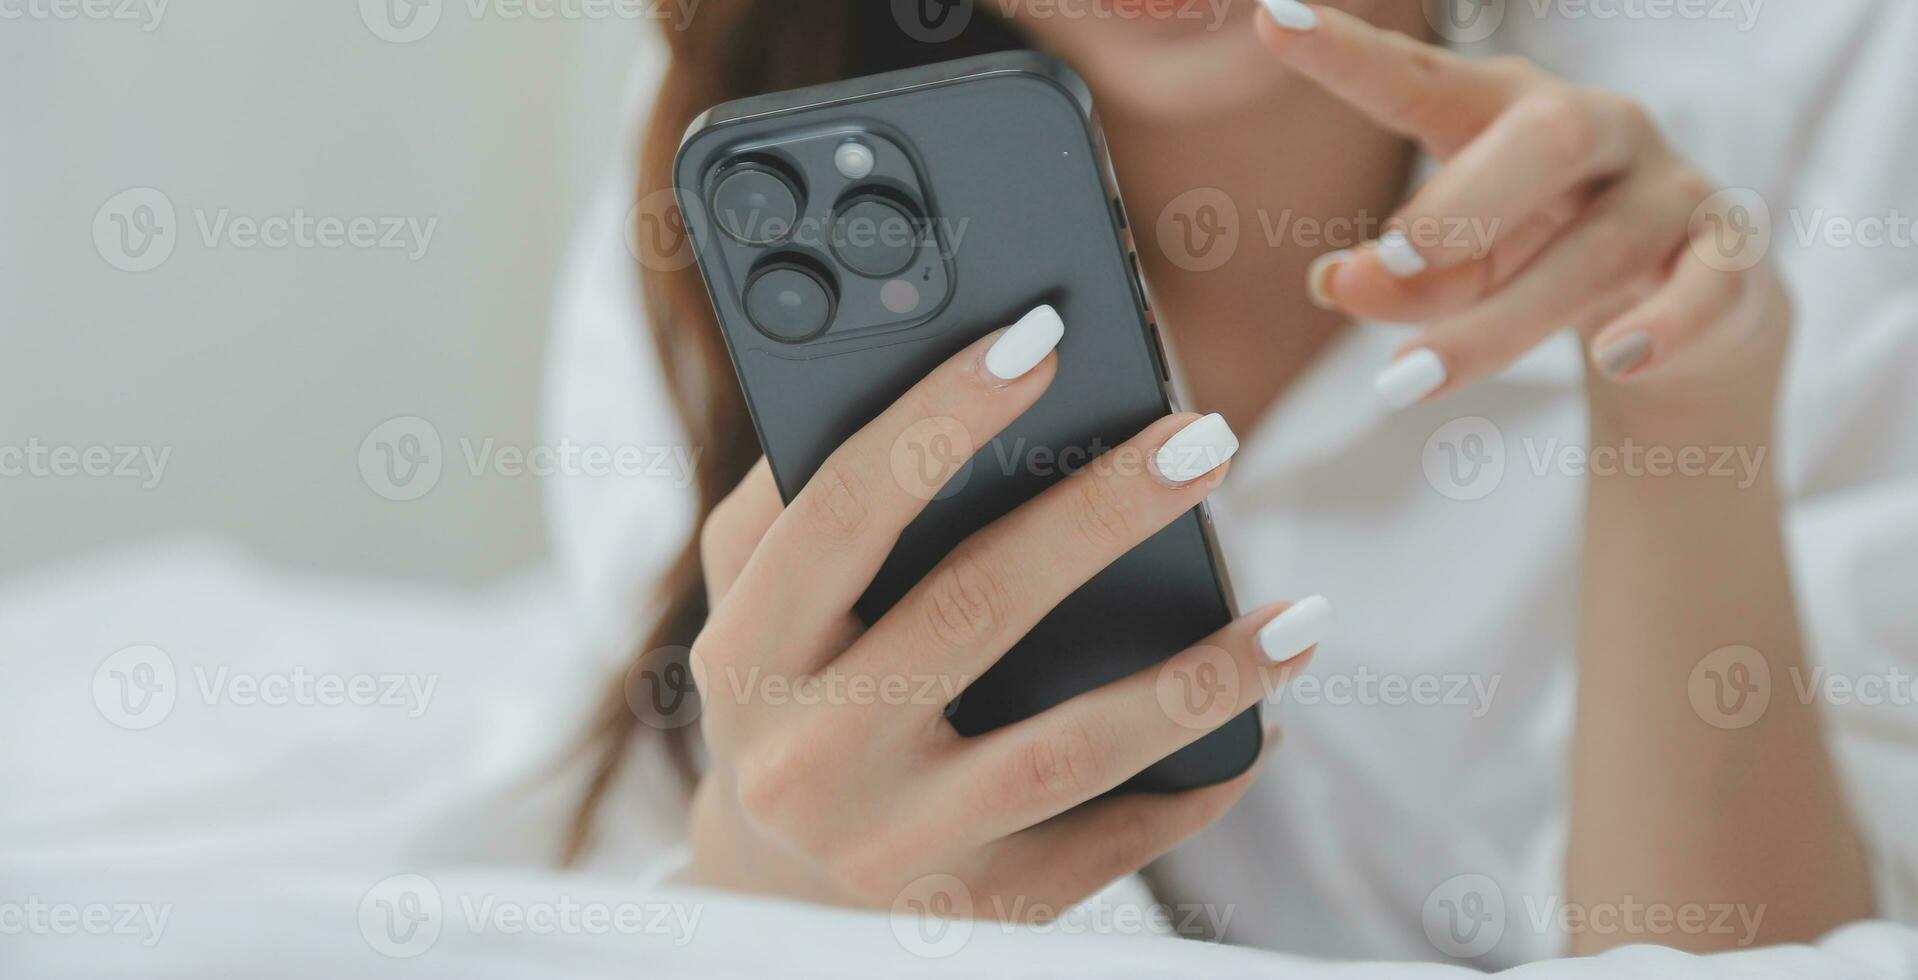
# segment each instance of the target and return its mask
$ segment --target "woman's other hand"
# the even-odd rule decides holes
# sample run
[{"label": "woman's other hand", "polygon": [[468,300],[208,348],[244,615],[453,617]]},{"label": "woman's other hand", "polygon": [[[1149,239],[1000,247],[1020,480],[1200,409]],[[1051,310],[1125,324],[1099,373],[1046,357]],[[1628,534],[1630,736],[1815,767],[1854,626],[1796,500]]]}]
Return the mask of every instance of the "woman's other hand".
[{"label": "woman's other hand", "polygon": [[1790,318],[1779,280],[1758,259],[1762,241],[1749,210],[1673,152],[1644,108],[1625,97],[1570,84],[1519,58],[1472,60],[1325,6],[1268,0],[1256,30],[1277,58],[1378,123],[1419,143],[1444,166],[1389,220],[1379,241],[1322,257],[1310,273],[1312,294],[1320,303],[1358,317],[1426,325],[1377,376],[1378,393],[1394,409],[1444,394],[1495,373],[1563,327],[1574,326],[1586,341],[1595,395],[1671,396],[1724,391],[1729,382],[1772,392]]}]

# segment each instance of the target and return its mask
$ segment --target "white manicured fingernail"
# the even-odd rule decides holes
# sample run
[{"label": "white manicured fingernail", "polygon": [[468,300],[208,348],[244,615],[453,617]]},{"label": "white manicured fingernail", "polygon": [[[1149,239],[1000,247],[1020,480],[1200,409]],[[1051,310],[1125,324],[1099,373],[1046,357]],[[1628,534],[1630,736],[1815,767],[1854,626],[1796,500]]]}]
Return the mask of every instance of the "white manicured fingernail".
[{"label": "white manicured fingernail", "polygon": [[1340,265],[1352,258],[1353,254],[1352,250],[1339,250],[1319,256],[1309,268],[1307,279],[1309,297],[1314,304],[1323,309],[1331,310],[1336,308],[1336,303],[1330,293],[1330,281]]},{"label": "white manicured fingernail", "polygon": [[1286,663],[1321,642],[1335,621],[1333,606],[1325,597],[1316,595],[1296,602],[1258,632],[1258,641],[1262,652],[1272,663]]},{"label": "white manicured fingernail", "polygon": [[1428,349],[1419,349],[1399,358],[1376,376],[1374,386],[1380,398],[1392,409],[1402,409],[1417,403],[1443,386],[1448,376],[1445,366],[1437,354]]},{"label": "white manicured fingernail", "polygon": [[1046,358],[1063,337],[1063,321],[1051,305],[1042,305],[1028,313],[1006,331],[987,351],[984,362],[987,371],[1000,380],[1011,381],[1024,376]]},{"label": "white manicured fingernail", "polygon": [[1652,341],[1650,335],[1643,331],[1634,331],[1595,351],[1593,357],[1602,374],[1608,378],[1619,379],[1643,364],[1649,357],[1652,351]]},{"label": "white manicured fingernail", "polygon": [[1221,415],[1214,413],[1192,422],[1168,440],[1156,453],[1155,466],[1162,477],[1173,484],[1189,483],[1211,472],[1233,457],[1239,447],[1239,441]]},{"label": "white manicured fingernail", "polygon": [[1315,11],[1298,0],[1261,0],[1262,4],[1275,22],[1280,26],[1289,30],[1304,32],[1314,30],[1318,24],[1318,17]]},{"label": "white manicured fingernail", "polygon": [[1430,265],[1417,250],[1406,235],[1401,231],[1394,230],[1387,233],[1378,240],[1378,250],[1380,261],[1392,275],[1401,279],[1414,277],[1424,272]]}]

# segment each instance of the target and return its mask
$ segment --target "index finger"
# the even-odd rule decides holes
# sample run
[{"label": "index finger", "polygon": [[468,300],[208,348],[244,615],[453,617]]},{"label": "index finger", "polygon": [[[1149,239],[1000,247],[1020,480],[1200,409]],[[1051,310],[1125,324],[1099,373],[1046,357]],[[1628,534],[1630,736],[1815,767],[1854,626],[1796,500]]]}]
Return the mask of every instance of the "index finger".
[{"label": "index finger", "polygon": [[1257,34],[1281,61],[1387,129],[1421,142],[1434,157],[1447,158],[1485,129],[1514,98],[1513,88],[1508,77],[1484,65],[1396,31],[1376,27],[1364,20],[1328,6],[1303,4],[1297,0],[1261,0],[1263,9],[1256,19]]},{"label": "index finger", "polygon": [[784,637],[787,658],[808,658],[819,652],[806,646],[817,638],[836,635],[838,625],[872,581],[902,533],[980,445],[1020,417],[1052,383],[1064,324],[1052,306],[1040,306],[1009,327],[983,338],[946,361],[832,452],[772,523],[740,573],[725,601],[756,612],[747,618]]}]

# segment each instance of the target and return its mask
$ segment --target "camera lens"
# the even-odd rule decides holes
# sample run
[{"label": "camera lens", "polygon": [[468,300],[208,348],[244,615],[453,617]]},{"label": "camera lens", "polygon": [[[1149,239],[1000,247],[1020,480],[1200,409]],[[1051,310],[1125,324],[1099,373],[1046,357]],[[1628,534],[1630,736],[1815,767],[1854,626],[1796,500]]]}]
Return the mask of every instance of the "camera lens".
[{"label": "camera lens", "polygon": [[912,264],[923,234],[916,220],[902,203],[877,195],[867,195],[853,199],[840,210],[834,226],[833,252],[845,266],[864,276],[879,279],[894,276]]},{"label": "camera lens", "polygon": [[831,324],[836,304],[833,290],[823,277],[806,266],[792,263],[782,263],[768,267],[754,276],[747,285],[745,299],[747,313],[757,327],[773,339],[789,343],[803,342],[821,334]]},{"label": "camera lens", "polygon": [[713,193],[713,210],[720,228],[729,236],[746,245],[760,246],[772,244],[786,238],[799,218],[800,202],[798,191],[788,179],[768,166],[745,162],[734,167],[720,178]]}]

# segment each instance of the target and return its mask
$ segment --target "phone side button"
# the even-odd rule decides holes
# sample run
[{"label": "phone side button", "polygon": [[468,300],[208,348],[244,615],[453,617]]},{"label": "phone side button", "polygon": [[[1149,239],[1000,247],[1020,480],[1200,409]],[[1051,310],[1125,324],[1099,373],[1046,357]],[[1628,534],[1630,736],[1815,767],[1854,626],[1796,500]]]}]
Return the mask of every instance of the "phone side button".
[{"label": "phone side button", "polygon": [[1153,347],[1153,352],[1163,381],[1170,385],[1169,363],[1156,321],[1148,324],[1148,331]]},{"label": "phone side button", "polygon": [[1125,210],[1121,199],[1115,196],[1112,200],[1112,204],[1118,227],[1121,231],[1128,229],[1128,222]]},{"label": "phone side button", "polygon": [[1151,309],[1142,277],[1139,258],[1136,251],[1128,254],[1128,260],[1132,281],[1141,309],[1149,313]]}]

